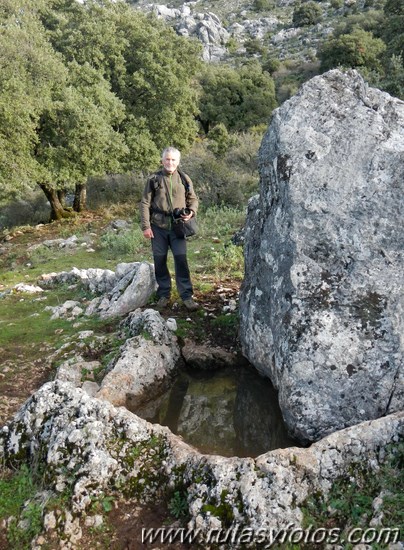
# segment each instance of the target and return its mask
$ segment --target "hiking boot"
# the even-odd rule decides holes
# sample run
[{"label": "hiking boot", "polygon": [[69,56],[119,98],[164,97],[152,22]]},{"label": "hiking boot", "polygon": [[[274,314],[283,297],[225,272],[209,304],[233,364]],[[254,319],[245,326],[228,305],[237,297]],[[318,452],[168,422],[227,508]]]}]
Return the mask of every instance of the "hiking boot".
[{"label": "hiking boot", "polygon": [[198,310],[200,306],[191,298],[188,299],[183,301],[183,302],[185,306],[189,311],[193,311]]},{"label": "hiking boot", "polygon": [[164,297],[160,297],[158,301],[157,302],[156,307],[159,308],[164,308],[168,306],[169,304],[169,299],[170,298],[162,296]]}]

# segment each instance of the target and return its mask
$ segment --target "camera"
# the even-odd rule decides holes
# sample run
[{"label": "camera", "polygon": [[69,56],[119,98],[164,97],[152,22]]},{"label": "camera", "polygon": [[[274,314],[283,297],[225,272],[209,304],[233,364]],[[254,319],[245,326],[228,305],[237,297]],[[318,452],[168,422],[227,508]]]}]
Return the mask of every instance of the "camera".
[{"label": "camera", "polygon": [[187,216],[192,213],[190,209],[185,207],[186,208],[175,208],[173,211],[173,216],[175,219],[179,219],[182,216]]}]

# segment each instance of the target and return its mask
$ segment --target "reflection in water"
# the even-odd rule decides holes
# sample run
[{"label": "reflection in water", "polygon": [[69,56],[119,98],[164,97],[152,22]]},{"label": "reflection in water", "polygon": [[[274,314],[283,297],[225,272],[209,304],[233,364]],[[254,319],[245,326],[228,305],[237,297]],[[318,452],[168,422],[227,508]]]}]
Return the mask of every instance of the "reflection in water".
[{"label": "reflection in water", "polygon": [[168,426],[172,432],[182,436],[184,440],[204,453],[215,454],[226,456],[254,457],[270,450],[299,445],[288,437],[279,406],[277,393],[268,379],[262,377],[253,369],[242,366],[214,371],[201,371],[181,372],[171,389],[156,402],[140,411],[133,411],[148,421]]}]

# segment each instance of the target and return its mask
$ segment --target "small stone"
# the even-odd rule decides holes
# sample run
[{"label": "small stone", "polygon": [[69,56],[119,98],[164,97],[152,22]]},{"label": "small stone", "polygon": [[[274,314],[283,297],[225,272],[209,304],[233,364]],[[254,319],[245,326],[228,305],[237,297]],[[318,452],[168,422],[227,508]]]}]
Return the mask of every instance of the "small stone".
[{"label": "small stone", "polygon": [[48,513],[44,516],[43,524],[46,531],[52,530],[56,528],[57,522],[56,517],[54,512],[53,511]]},{"label": "small stone", "polygon": [[166,320],[166,324],[169,329],[174,332],[177,330],[177,323],[175,319],[173,318],[169,318]]}]

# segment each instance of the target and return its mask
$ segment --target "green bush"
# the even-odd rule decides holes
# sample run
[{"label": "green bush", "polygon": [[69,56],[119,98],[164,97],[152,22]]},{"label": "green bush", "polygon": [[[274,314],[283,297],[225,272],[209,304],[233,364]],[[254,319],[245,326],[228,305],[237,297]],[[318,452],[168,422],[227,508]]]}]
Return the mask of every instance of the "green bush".
[{"label": "green bush", "polygon": [[144,175],[140,173],[132,173],[130,174],[112,175],[104,177],[94,177],[89,179],[87,186],[87,203],[89,208],[94,209],[99,208],[100,206],[127,202],[128,200],[135,201],[139,201],[141,197],[146,181]]},{"label": "green bush", "polygon": [[254,0],[253,5],[253,9],[257,12],[269,11],[273,9],[275,3],[271,0]]},{"label": "green bush", "polygon": [[401,56],[397,56],[393,55],[390,59],[387,59],[384,63],[385,72],[385,76],[377,84],[378,86],[392,95],[401,99],[404,100],[404,67],[403,62]]},{"label": "green bush", "polygon": [[296,8],[293,12],[292,20],[294,27],[300,27],[317,24],[322,18],[322,8],[315,2],[310,1]]},{"label": "green bush", "polygon": [[223,158],[233,144],[234,145],[238,142],[234,137],[230,135],[226,128],[224,124],[219,124],[209,131],[208,138],[208,144],[207,149],[214,153],[217,158]]},{"label": "green bush", "polygon": [[374,37],[372,33],[359,28],[355,28],[352,33],[329,38],[319,50],[319,57],[321,61],[321,70],[325,71],[340,66],[347,68],[364,68],[368,70],[381,71],[381,57],[386,47],[382,40]]},{"label": "green bush", "polygon": [[[263,71],[260,63],[256,60],[250,60],[243,65],[238,67],[222,64],[215,64],[207,65],[199,79],[201,94],[200,94],[198,119],[205,134],[208,134],[211,127],[220,123],[224,124],[228,131],[245,131],[253,126],[268,120],[272,111],[276,106],[274,82],[269,74]],[[250,41],[255,53],[256,48],[259,47],[256,41]]]},{"label": "green bush", "polygon": [[206,208],[213,205],[238,206],[244,206],[250,196],[257,192],[258,184],[258,163],[257,158],[258,150],[262,135],[251,132],[247,132],[242,134],[228,134],[232,144],[226,151],[222,150],[219,157],[212,152],[212,148],[218,147],[218,143],[215,144],[211,141],[204,141],[196,144],[190,154],[183,157],[183,167],[193,180],[202,207]]}]

